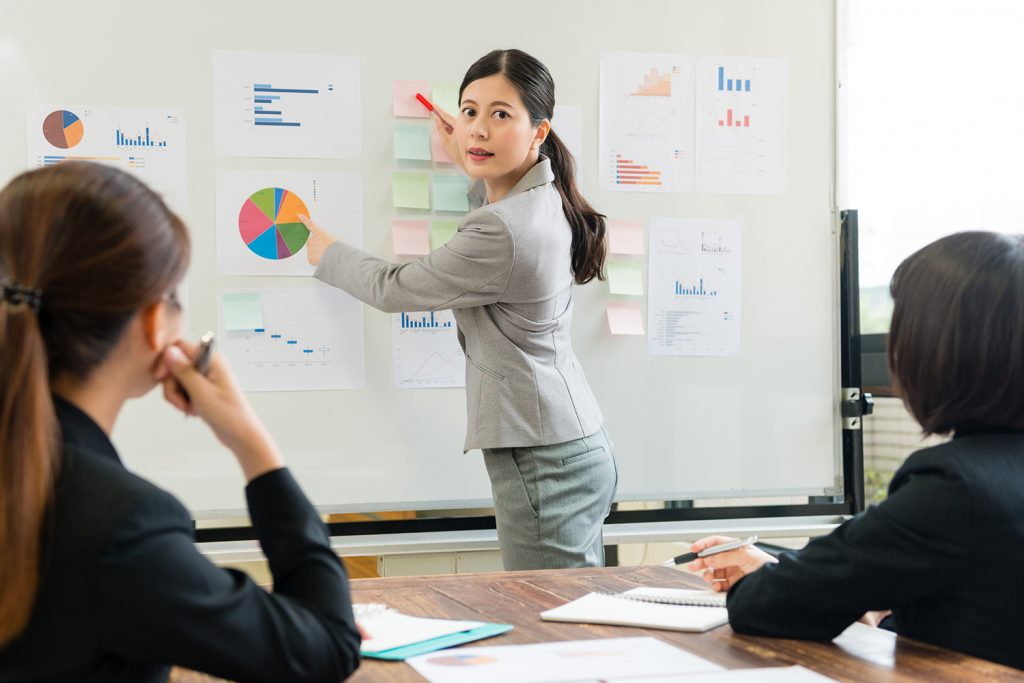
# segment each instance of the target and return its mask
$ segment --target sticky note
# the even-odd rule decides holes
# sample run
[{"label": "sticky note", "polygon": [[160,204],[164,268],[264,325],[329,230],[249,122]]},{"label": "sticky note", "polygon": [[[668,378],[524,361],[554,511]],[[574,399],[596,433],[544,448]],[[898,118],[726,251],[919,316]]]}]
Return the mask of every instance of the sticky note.
[{"label": "sticky note", "polygon": [[642,272],[640,262],[614,262],[607,265],[609,289],[612,294],[643,296]]},{"label": "sticky note", "polygon": [[432,221],[430,228],[430,245],[432,249],[436,249],[445,244],[454,237],[458,230],[459,223],[456,221]]},{"label": "sticky note", "polygon": [[628,220],[608,220],[609,240],[609,253],[616,254],[633,254],[640,255],[644,254],[644,231],[640,221]]},{"label": "sticky note", "polygon": [[433,199],[435,210],[439,211],[464,212],[469,211],[468,195],[468,180],[465,176],[442,175],[435,175],[433,181]]},{"label": "sticky note", "polygon": [[225,329],[229,331],[240,330],[252,330],[264,327],[261,300],[259,292],[223,293],[221,299],[224,324]]},{"label": "sticky note", "polygon": [[394,145],[394,155],[396,159],[431,161],[431,146],[430,137],[431,129],[422,125],[399,124],[395,126],[393,137]]},{"label": "sticky note", "polygon": [[395,172],[393,176],[393,200],[395,208],[430,209],[428,174],[421,173]]},{"label": "sticky note", "polygon": [[427,221],[411,221],[397,220],[392,223],[393,252],[397,255],[421,255],[430,253],[430,235]]},{"label": "sticky note", "polygon": [[440,136],[435,127],[430,130],[430,136],[431,154],[434,162],[451,164],[456,163],[447,152],[441,142]]},{"label": "sticky note", "polygon": [[395,80],[393,84],[393,113],[395,117],[430,118],[430,112],[416,99],[415,94],[420,93],[427,97],[430,91],[431,86],[429,82],[425,81]]},{"label": "sticky note", "polygon": [[453,117],[457,116],[459,110],[458,85],[450,83],[433,83],[431,87],[431,100],[433,104],[439,107]]},{"label": "sticky note", "polygon": [[644,335],[644,330],[641,309],[638,303],[614,302],[607,305],[607,316],[610,332],[614,335]]}]

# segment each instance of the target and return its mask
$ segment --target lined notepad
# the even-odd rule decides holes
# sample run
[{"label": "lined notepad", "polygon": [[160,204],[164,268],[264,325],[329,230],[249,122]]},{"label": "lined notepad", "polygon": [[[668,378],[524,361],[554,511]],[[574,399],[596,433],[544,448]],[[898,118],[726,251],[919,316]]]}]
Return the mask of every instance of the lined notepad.
[{"label": "lined notepad", "polygon": [[542,620],[617,625],[694,632],[706,631],[728,622],[728,613],[724,606],[724,595],[705,591],[694,591],[678,589],[637,588],[622,594],[590,593],[564,605],[541,613]]}]

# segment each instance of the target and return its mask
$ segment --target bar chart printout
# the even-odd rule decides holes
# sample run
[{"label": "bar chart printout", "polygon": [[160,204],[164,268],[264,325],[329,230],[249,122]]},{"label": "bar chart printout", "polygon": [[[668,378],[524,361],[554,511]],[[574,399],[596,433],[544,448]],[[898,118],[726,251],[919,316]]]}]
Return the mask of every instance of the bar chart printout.
[{"label": "bar chart printout", "polygon": [[735,356],[740,350],[740,320],[741,226],[739,221],[731,220],[661,218],[654,221],[650,227],[649,250],[648,344],[651,355],[716,356]]},{"label": "bar chart printout", "polygon": [[465,358],[457,336],[457,329],[452,311],[432,311],[428,312],[403,312],[393,315],[392,334],[394,377],[395,387],[399,389],[423,389],[465,386]]}]

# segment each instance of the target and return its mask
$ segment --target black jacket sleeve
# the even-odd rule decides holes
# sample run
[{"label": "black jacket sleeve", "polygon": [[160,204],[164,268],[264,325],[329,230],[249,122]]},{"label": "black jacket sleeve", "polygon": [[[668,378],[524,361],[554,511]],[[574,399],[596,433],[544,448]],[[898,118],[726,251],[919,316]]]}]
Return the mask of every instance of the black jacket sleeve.
[{"label": "black jacket sleeve", "polygon": [[353,618],[345,568],[330,549],[327,530],[287,469],[278,469],[252,480],[246,490],[252,521],[274,577],[274,593],[265,592],[239,571],[215,567],[194,548],[191,517],[176,499],[161,491],[136,497],[119,516],[111,538],[101,547],[93,581],[102,641],[111,652],[126,658],[179,665],[237,681],[320,681],[334,683],[347,677],[359,665],[359,637]]},{"label": "black jacket sleeve", "polygon": [[732,628],[740,633],[807,639],[832,639],[867,611],[897,608],[937,593],[956,583],[962,572],[968,570],[967,554],[970,505],[964,478],[952,461],[920,458],[895,476],[888,499],[839,527],[830,535],[814,540],[801,552],[783,553],[778,564],[767,565],[738,582],[729,593],[727,604]]}]

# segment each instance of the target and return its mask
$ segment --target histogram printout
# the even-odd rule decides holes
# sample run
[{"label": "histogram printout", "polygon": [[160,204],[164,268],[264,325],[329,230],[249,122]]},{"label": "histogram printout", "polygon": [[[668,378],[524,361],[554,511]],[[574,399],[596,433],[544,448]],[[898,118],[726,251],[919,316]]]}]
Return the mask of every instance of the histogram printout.
[{"label": "histogram printout", "polygon": [[693,182],[693,125],[694,108],[693,69],[690,59],[681,55],[649,53],[612,52],[602,55],[600,94],[600,167],[601,190],[651,192],[677,192],[690,189]]},{"label": "histogram printout", "polygon": [[737,220],[659,218],[652,222],[649,235],[648,345],[650,355],[735,356],[740,350],[740,323],[741,223]]},{"label": "histogram printout", "polygon": [[392,316],[392,338],[395,387],[399,389],[421,389],[465,386],[465,358],[457,337],[457,330],[452,312],[447,310],[424,312],[401,312]]},{"label": "histogram printout", "polygon": [[128,107],[69,105],[31,106],[27,114],[28,166],[33,167],[51,166],[68,161],[90,161],[111,165],[136,175],[161,195],[175,212],[184,213],[188,207],[184,117],[181,110],[146,107]]},{"label": "histogram printout", "polygon": [[360,77],[358,60],[354,57],[338,55],[289,55],[258,52],[215,51],[213,59],[215,98],[216,148],[220,155],[251,157],[354,158],[360,157]]},{"label": "histogram printout", "polygon": [[788,64],[785,59],[726,57],[707,57],[700,60],[697,70],[696,170],[698,191],[715,193],[778,194],[784,193],[787,185]]},{"label": "histogram printout", "polygon": [[354,389],[364,386],[364,349],[363,304],[338,289],[325,287],[283,287],[256,289],[222,289],[218,297],[219,343],[243,389],[247,391],[296,391]]}]

